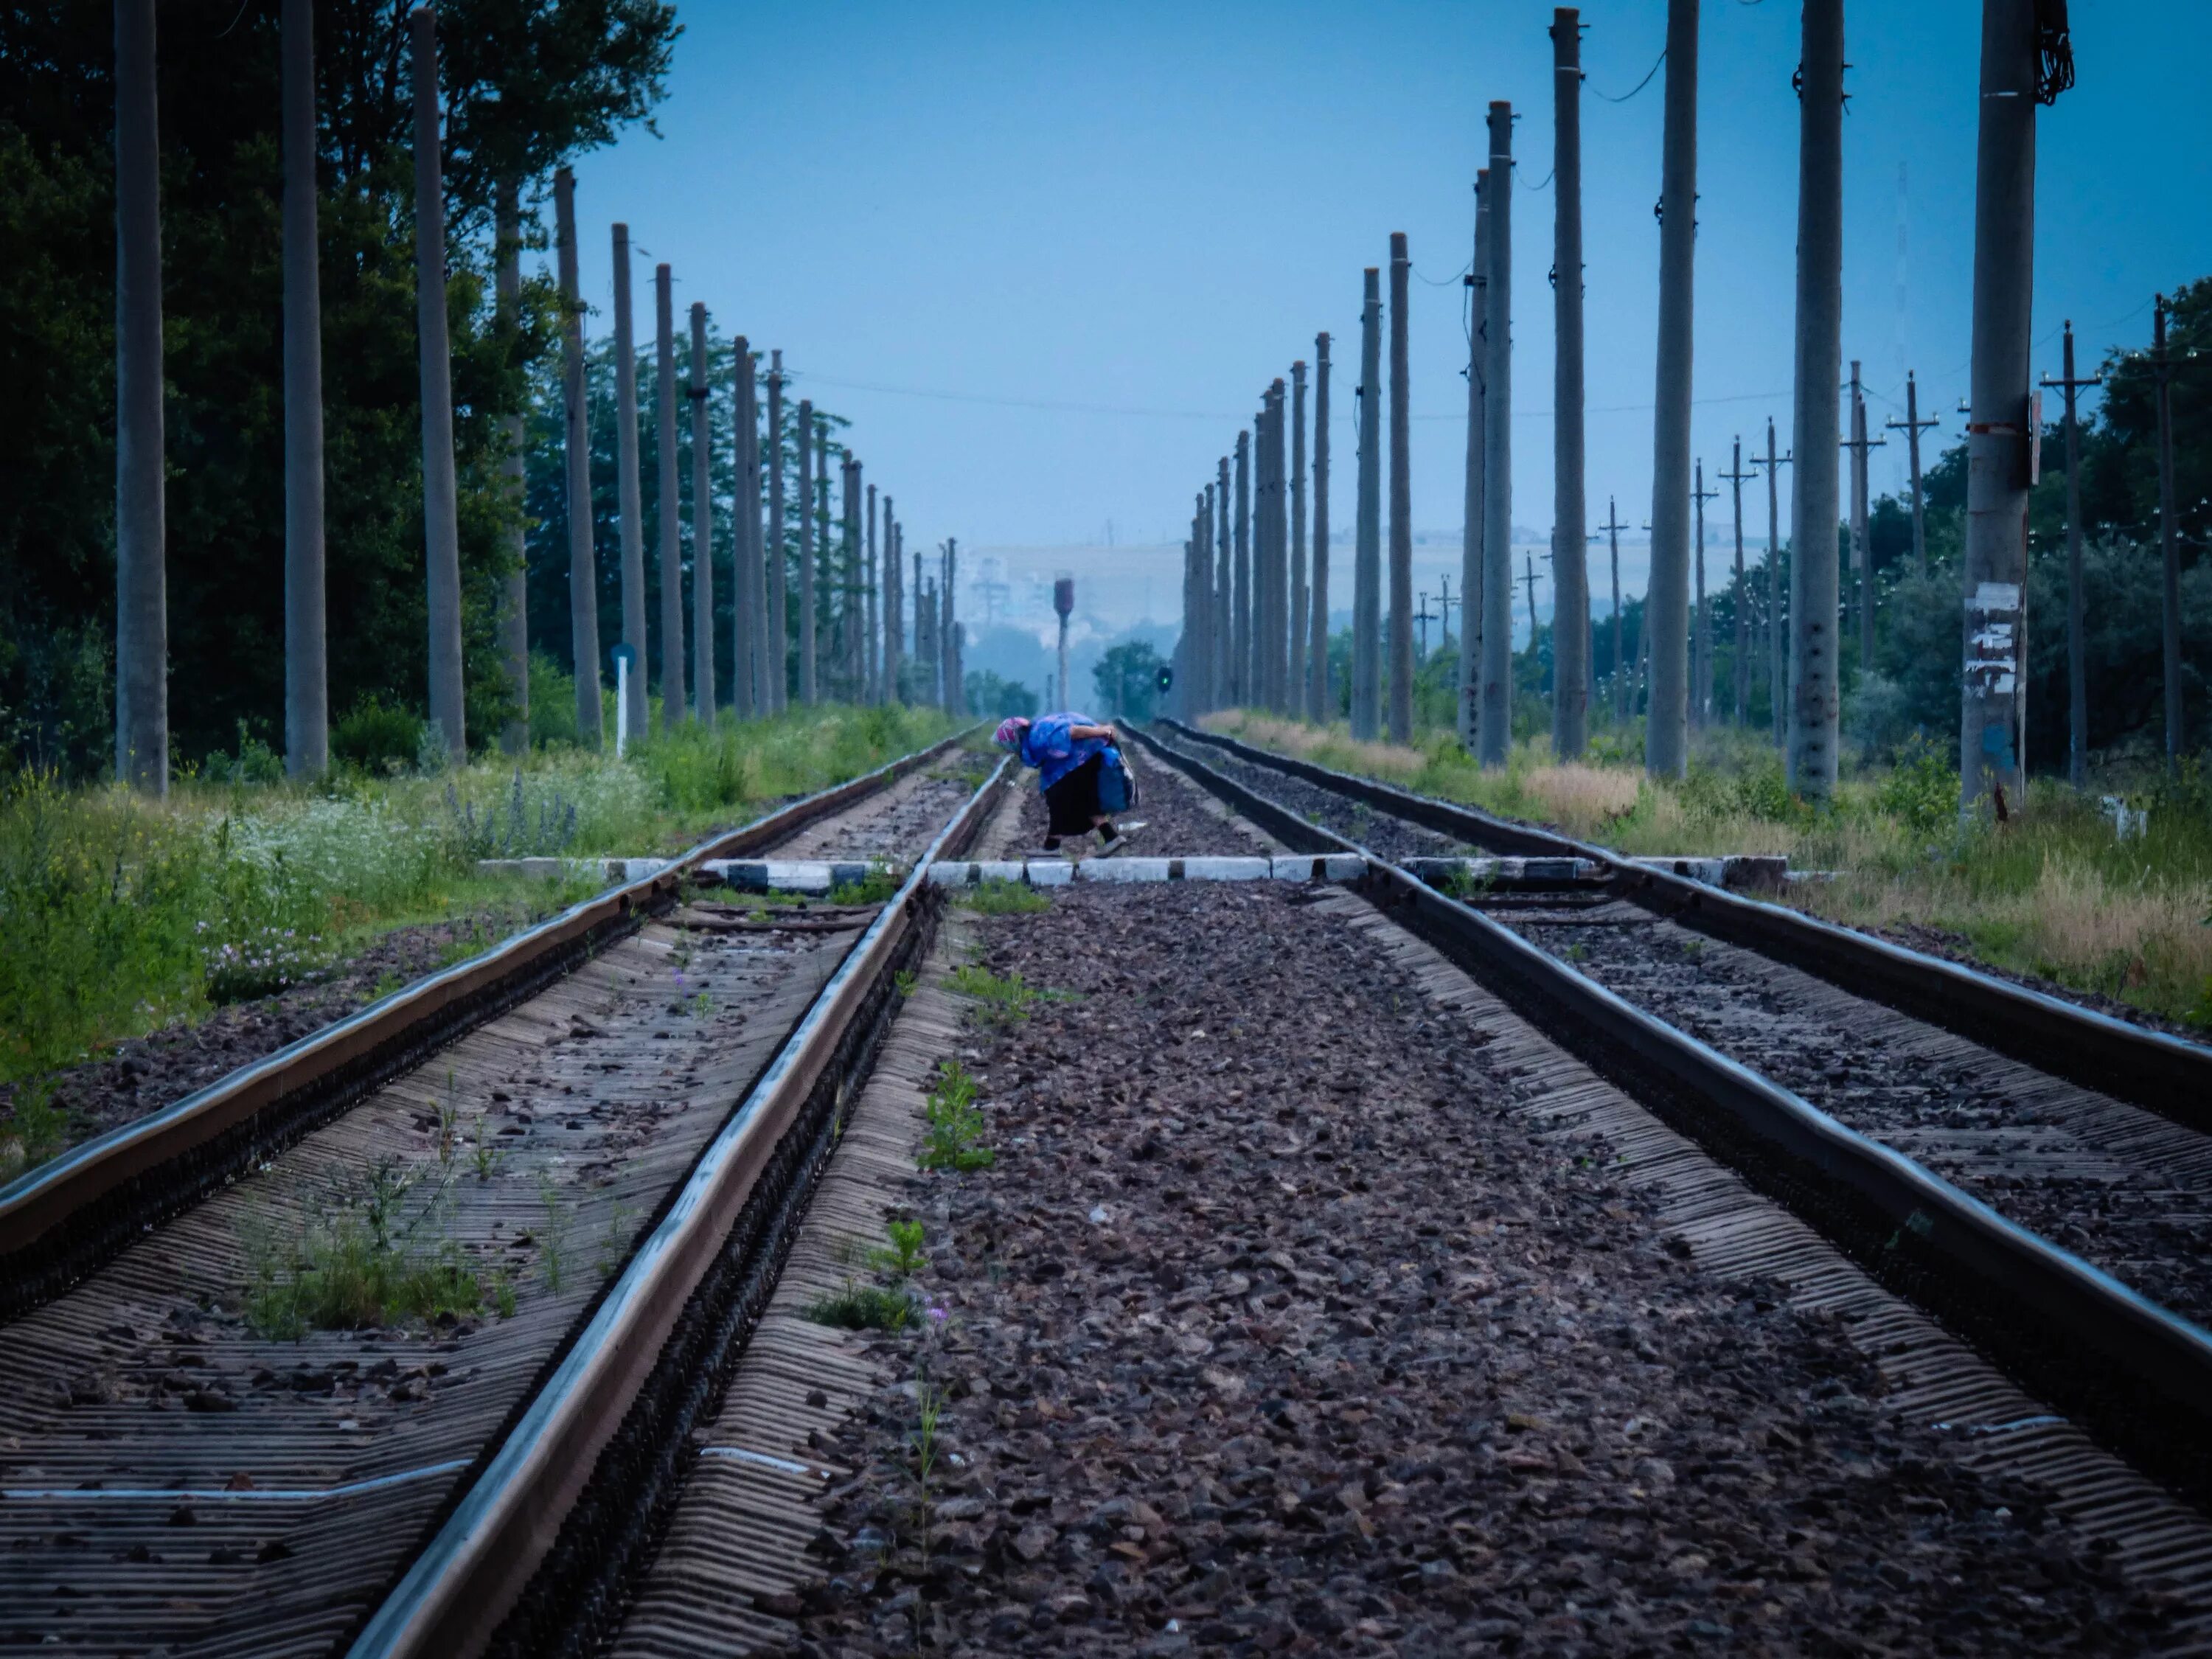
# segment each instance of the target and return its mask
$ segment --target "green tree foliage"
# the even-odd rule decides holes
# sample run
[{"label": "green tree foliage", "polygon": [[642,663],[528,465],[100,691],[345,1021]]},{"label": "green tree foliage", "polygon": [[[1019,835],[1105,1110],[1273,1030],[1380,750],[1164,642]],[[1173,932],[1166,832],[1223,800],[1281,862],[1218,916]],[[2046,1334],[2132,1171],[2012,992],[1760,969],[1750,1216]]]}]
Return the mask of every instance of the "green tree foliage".
[{"label": "green tree foliage", "polygon": [[[270,0],[163,0],[159,19],[167,441],[167,563],[173,741],[187,759],[225,747],[239,728],[282,739],[283,447],[277,6]],[[0,10],[0,239],[11,251],[0,295],[0,355],[21,434],[0,446],[0,739],[16,757],[80,775],[100,769],[108,742],[113,599],[112,12],[105,7],[47,0]],[[391,0],[324,0],[316,8],[331,681],[334,709],[371,699],[418,708],[423,700],[425,615],[412,237],[412,162],[405,6]],[[510,173],[534,194],[552,164],[611,137],[659,100],[677,27],[669,0],[447,0],[440,8],[450,235],[448,259],[471,731],[495,735],[507,696],[491,630],[509,503],[497,477],[500,416],[525,406],[528,374],[556,349],[550,295],[534,287],[518,325],[493,319],[489,220],[495,182]]]},{"label": "green tree foliage", "polygon": [[1103,653],[1093,671],[1095,686],[1103,706],[1101,714],[1140,720],[1152,718],[1161,658],[1149,641],[1133,641],[1117,645]]},{"label": "green tree foliage", "polygon": [[1033,719],[1039,712],[1039,695],[1025,684],[1006,679],[994,672],[973,670],[965,675],[964,686],[969,709],[979,718],[1000,719],[1018,716]]}]

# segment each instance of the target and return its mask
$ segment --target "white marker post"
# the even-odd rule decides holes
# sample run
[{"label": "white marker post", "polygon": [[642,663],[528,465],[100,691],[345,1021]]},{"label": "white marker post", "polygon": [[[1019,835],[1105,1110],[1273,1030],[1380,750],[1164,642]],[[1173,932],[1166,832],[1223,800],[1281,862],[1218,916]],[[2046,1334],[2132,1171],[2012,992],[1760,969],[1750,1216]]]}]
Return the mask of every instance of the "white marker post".
[{"label": "white marker post", "polygon": [[624,642],[613,647],[610,653],[614,664],[617,680],[617,723],[616,750],[618,758],[624,754],[629,732],[629,707],[627,698],[627,682],[635,655],[635,647]]}]

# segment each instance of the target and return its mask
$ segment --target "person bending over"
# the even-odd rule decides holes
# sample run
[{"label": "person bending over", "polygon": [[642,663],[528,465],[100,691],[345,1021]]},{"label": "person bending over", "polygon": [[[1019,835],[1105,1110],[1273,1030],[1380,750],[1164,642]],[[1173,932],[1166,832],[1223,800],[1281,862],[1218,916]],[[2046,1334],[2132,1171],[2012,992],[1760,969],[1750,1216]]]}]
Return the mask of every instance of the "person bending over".
[{"label": "person bending over", "polygon": [[1133,781],[1115,743],[1113,727],[1074,712],[1058,712],[1036,718],[1015,717],[1004,720],[995,732],[995,743],[1012,752],[1024,766],[1037,769],[1048,817],[1045,851],[1057,852],[1064,837],[1097,830],[1103,846],[1110,850],[1136,823],[1117,830],[1112,815],[1134,804]]}]

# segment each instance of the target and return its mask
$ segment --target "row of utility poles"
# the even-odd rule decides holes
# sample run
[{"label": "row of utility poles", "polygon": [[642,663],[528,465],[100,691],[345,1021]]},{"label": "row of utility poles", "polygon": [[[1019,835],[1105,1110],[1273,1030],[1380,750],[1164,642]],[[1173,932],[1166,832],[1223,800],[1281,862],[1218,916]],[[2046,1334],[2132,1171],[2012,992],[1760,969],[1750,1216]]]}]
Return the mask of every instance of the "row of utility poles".
[{"label": "row of utility poles", "polygon": [[[764,453],[757,359],[744,337],[733,340],[737,491],[732,504],[732,709],[739,719],[773,714],[796,702],[895,700],[915,675],[904,667],[904,527],[851,454],[842,457],[838,542],[830,544],[829,422],[802,398],[787,428],[781,351],[769,356]],[[168,769],[161,270],[155,0],[115,0],[117,223],[117,775],[129,783],[164,793]],[[692,607],[684,617],[672,268],[656,266],[659,637],[648,639],[637,383],[628,226],[613,225],[614,342],[622,645],[629,653],[622,724],[639,738],[647,732],[647,647],[655,647],[664,728],[716,719],[715,572],[706,307],[689,307]],[[312,777],[329,765],[323,436],[315,163],[317,132],[312,0],[283,0],[280,46],[285,470],[285,734],[288,771]],[[408,15],[413,94],[417,305],[428,600],[428,697],[429,719],[454,760],[466,756],[458,499],[446,285],[447,255],[435,13],[425,5]],[[571,619],[580,739],[602,743],[597,568],[573,173],[564,166],[555,175],[556,273],[562,308],[563,431]],[[921,699],[959,709],[961,626],[951,615],[955,550],[946,542],[939,582],[924,588],[915,553],[915,635]],[[497,623],[501,665],[518,706],[501,738],[509,750],[526,747],[529,663],[521,523],[515,524]],[[495,210],[496,305],[512,317],[521,297],[520,191],[512,180],[498,187]],[[787,429],[794,434],[799,477],[796,607],[789,592],[785,463]],[[523,421],[507,416],[505,477],[519,501],[523,483]]]},{"label": "row of utility poles", "polygon": [[[1792,788],[1814,800],[1829,797],[1838,781],[1839,655],[1855,621],[1861,661],[1871,660],[1876,595],[1868,544],[1867,453],[1887,440],[1870,435],[1856,362],[1851,366],[1849,433],[1840,430],[1844,0],[1802,0],[1798,72],[1800,137],[1792,445],[1779,454],[1771,422],[1764,459],[1734,446],[1727,482],[1735,499],[1735,705],[1739,724],[1748,719],[1751,592],[1742,545],[1742,486],[1765,472],[1770,514],[1764,629],[1770,697]],[[2026,520],[2033,433],[2029,385],[2035,111],[2073,83],[2069,46],[2034,0],[1983,0],[1960,720],[1963,806],[2019,799],[2024,746]],[[1662,125],[1650,574],[1635,672],[1622,664],[1617,512],[1607,514],[1614,573],[1614,710],[1626,716],[1637,679],[1646,701],[1646,768],[1656,776],[1685,774],[1692,726],[1716,717],[1702,514],[1710,493],[1691,448],[1699,0],[1668,0]],[[1281,381],[1262,398],[1256,464],[1237,434],[1233,524],[1227,459],[1197,501],[1186,553],[1185,711],[1238,703],[1318,720],[1327,708],[1327,335],[1320,338],[1311,584],[1286,589],[1307,564],[1295,517],[1287,549],[1279,526]],[[1457,718],[1460,738],[1488,767],[1504,763],[1511,742],[1512,110],[1495,101],[1488,112],[1488,165],[1476,174]],[[1553,13],[1553,752],[1565,759],[1586,751],[1592,686],[1584,475],[1579,15],[1564,6]],[[1382,625],[1380,272],[1366,270],[1362,319],[1350,702],[1352,735],[1410,740],[1413,661],[1407,397],[1406,244],[1391,238],[1388,629]],[[2069,325],[2063,389],[2068,408],[2073,773],[2081,780],[2085,727],[2077,512],[2073,493],[2075,375]],[[2166,559],[2166,725],[2170,754],[2179,754],[2180,678],[2170,465],[2160,465]],[[1909,375],[1903,429],[1911,445],[1915,569],[1927,568],[1918,438],[1927,428]],[[1794,464],[1789,595],[1780,592],[1777,473]],[[1838,568],[1839,456],[1852,456],[1848,569]],[[1286,619],[1297,620],[1305,684],[1293,688],[1281,667]],[[2162,461],[2166,438],[2162,303],[2157,346]],[[1250,465],[1260,473],[1256,520],[1246,482]]]}]

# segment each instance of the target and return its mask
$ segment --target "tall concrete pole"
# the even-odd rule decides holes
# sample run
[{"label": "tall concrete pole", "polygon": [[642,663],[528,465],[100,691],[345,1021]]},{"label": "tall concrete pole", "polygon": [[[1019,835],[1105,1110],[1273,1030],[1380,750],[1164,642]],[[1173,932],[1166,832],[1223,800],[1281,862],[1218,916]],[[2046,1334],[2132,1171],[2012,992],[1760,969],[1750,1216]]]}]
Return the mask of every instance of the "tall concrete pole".
[{"label": "tall concrete pole", "polygon": [[1701,730],[1711,722],[1713,679],[1709,602],[1706,587],[1705,559],[1706,541],[1703,514],[1705,501],[1717,498],[1718,492],[1704,491],[1701,457],[1693,465],[1693,567],[1695,600],[1692,635],[1692,665],[1693,692],[1691,718],[1692,726]]},{"label": "tall concrete pole", "polygon": [[1364,273],[1361,370],[1356,409],[1358,429],[1350,729],[1355,740],[1373,741],[1381,730],[1381,509],[1382,430],[1381,373],[1381,302],[1378,269],[1368,267]]},{"label": "tall concrete pole", "polygon": [[428,607],[428,683],[430,720],[440,726],[454,763],[466,761],[456,475],[446,279],[445,229],[434,11],[419,5],[410,15],[414,113],[418,349],[421,387]]},{"label": "tall concrete pole", "polygon": [[1231,464],[1228,457],[1218,458],[1217,482],[1212,490],[1216,518],[1216,542],[1217,554],[1215,692],[1213,701],[1216,708],[1234,707],[1237,701],[1236,664],[1235,599],[1231,507]]},{"label": "tall concrete pole", "polygon": [[587,395],[572,171],[564,166],[556,173],[556,258],[562,318],[564,456],[569,557],[569,589],[578,733],[581,744],[597,750],[603,743],[594,516],[591,483]]},{"label": "tall concrete pole", "polygon": [[[2086,643],[2080,503],[2080,459],[2076,395],[2081,388],[2101,384],[2101,374],[2079,378],[2075,372],[2074,333],[2069,319],[2064,323],[2063,375],[2056,383],[2044,376],[2041,385],[2059,386],[2064,400],[2068,580],[2069,737],[2069,778],[2075,789],[2085,789],[2087,733]],[[1916,526],[1919,509],[1917,452],[1918,429],[1909,376],[1907,417],[1913,453]]]},{"label": "tall concrete pole", "polygon": [[760,455],[754,362],[747,337],[740,335],[732,341],[735,382],[733,434],[737,451],[732,548],[732,703],[738,719],[750,720],[766,712],[768,702],[766,679],[765,586],[762,556]]},{"label": "tall concrete pole", "polygon": [[853,702],[864,704],[871,699],[867,681],[867,622],[871,609],[867,603],[867,586],[863,564],[863,532],[862,518],[864,465],[857,458],[847,457],[844,471],[843,533],[846,550],[843,600],[841,607],[845,649],[844,668],[848,693]]},{"label": "tall concrete pole", "polygon": [[[691,715],[687,684],[681,540],[681,520],[672,270],[665,262],[655,267],[656,370],[656,442],[657,561],[659,592],[659,668],[663,730],[672,731]],[[641,659],[632,678],[641,678],[644,665]],[[696,370],[689,384],[698,385]]]},{"label": "tall concrete pole", "polygon": [[[694,714],[700,722],[711,727],[716,720],[716,668],[714,646],[714,520],[706,367],[708,350],[706,307],[696,301],[690,307],[692,495],[692,683]],[[680,629],[681,568],[675,581]],[[735,674],[744,673],[743,657],[732,663]],[[743,533],[733,526],[733,547]],[[733,585],[732,599],[737,601],[740,590]],[[743,466],[738,468],[742,492]]]},{"label": "tall concrete pole", "polygon": [[902,703],[900,683],[900,672],[904,625],[904,577],[899,529],[895,517],[893,499],[887,493],[884,497],[884,694],[886,703]]},{"label": "tall concrete pole", "polygon": [[1505,764],[1510,751],[1513,690],[1511,657],[1511,398],[1510,280],[1512,174],[1510,106],[1500,100],[1489,105],[1489,166],[1481,198],[1485,247],[1484,346],[1483,585],[1481,614],[1483,631],[1482,705],[1478,726],[1479,758],[1485,767]]},{"label": "tall concrete pole", "polygon": [[1629,672],[1625,656],[1625,621],[1620,578],[1619,533],[1622,526],[1618,520],[1616,501],[1609,496],[1607,531],[1609,540],[1613,610],[1612,624],[1613,672],[1613,714],[1616,723],[1626,720]]},{"label": "tall concrete pole", "polygon": [[1769,679],[1771,724],[1776,747],[1787,754],[1790,726],[1785,676],[1788,656],[1785,610],[1784,605],[1778,528],[1778,465],[1793,463],[1793,456],[1777,456],[1775,422],[1768,418],[1766,453],[1764,462],[1768,500],[1768,531],[1766,544],[1766,659]]},{"label": "tall concrete pole", "polygon": [[1269,500],[1268,459],[1269,456],[1267,400],[1264,392],[1252,426],[1251,470],[1252,495],[1251,526],[1252,578],[1249,608],[1250,678],[1247,705],[1264,709],[1269,705],[1267,639],[1272,604],[1267,592],[1271,560],[1271,541],[1267,517]]},{"label": "tall concrete pole", "polygon": [[164,366],[154,0],[115,0],[117,523],[116,771],[118,781],[165,797],[168,785],[167,679]]},{"label": "tall concrete pole", "polygon": [[1257,705],[1255,671],[1255,616],[1251,549],[1251,524],[1250,432],[1239,432],[1234,450],[1236,491],[1234,529],[1236,589],[1234,605],[1236,665],[1234,671],[1235,698],[1239,706],[1249,707]]},{"label": "tall concrete pole", "polygon": [[1869,453],[1871,447],[1883,446],[1887,440],[1869,440],[1857,359],[1851,363],[1851,438],[1848,446],[1853,453],[1850,503],[1850,541],[1859,634],[1859,662],[1863,672],[1872,666],[1876,594],[1869,532]]},{"label": "tall concrete pole", "polygon": [[[317,139],[312,0],[283,0],[281,37],[283,192],[283,362],[285,441],[285,740],[287,775],[297,778],[320,775],[329,766],[324,505],[324,453],[317,205]],[[519,294],[519,259],[515,258],[514,186],[503,182],[499,196],[497,283],[500,307],[511,316]],[[524,697],[523,740],[526,744],[526,642],[518,676],[512,636],[518,629],[522,578],[519,567],[502,584],[501,632],[509,672]],[[501,471],[519,482],[520,417],[502,421],[511,450]],[[518,542],[522,533],[519,517],[512,535]]]},{"label": "tall concrete pole", "polygon": [[[2038,45],[2036,0],[1984,0],[1978,146],[1970,414],[1967,432],[1968,495],[1965,554],[1960,753],[1962,811],[2024,804],[2027,534],[2030,429],[2029,400]],[[2169,743],[2175,742],[2179,685],[2169,678]]]},{"label": "tall concrete pole", "polygon": [[1069,629],[1073,601],[1073,584],[1072,577],[1061,577],[1055,580],[1054,589],[1054,608],[1058,622],[1057,637],[1056,671],[1061,709],[1072,708],[1073,702],[1070,688]]},{"label": "tall concrete pole", "polygon": [[1303,360],[1293,362],[1289,474],[1290,507],[1290,641],[1289,678],[1283,698],[1285,712],[1296,717],[1304,714],[1307,701],[1308,620],[1306,477],[1307,471],[1306,405],[1307,366]]},{"label": "tall concrete pole", "polygon": [[1583,314],[1579,111],[1580,84],[1578,11],[1556,8],[1551,32],[1554,52],[1555,143],[1554,179],[1555,232],[1553,276],[1555,319],[1554,477],[1553,750],[1558,758],[1579,758],[1587,748],[1590,669],[1588,651],[1589,611],[1586,552]]},{"label": "tall concrete pole", "polygon": [[866,488],[866,521],[865,617],[864,670],[866,701],[874,704],[884,701],[880,681],[879,661],[878,555],[877,486],[871,483]]},{"label": "tall concrete pole", "polygon": [[1289,467],[1287,422],[1289,396],[1283,379],[1273,380],[1268,395],[1269,560],[1270,619],[1268,631],[1269,708],[1285,717],[1295,714],[1291,691],[1291,589],[1290,561]]},{"label": "tall concrete pole", "polygon": [[766,656],[770,700],[763,712],[780,714],[788,706],[790,636],[787,598],[787,568],[785,455],[781,349],[771,351],[766,422],[768,450],[769,527],[764,570],[768,592]]},{"label": "tall concrete pole", "polygon": [[946,539],[944,566],[945,572],[938,631],[944,654],[945,708],[956,715],[964,712],[964,692],[960,657],[961,633],[957,611],[957,538]]},{"label": "tall concrete pole", "polygon": [[817,701],[817,654],[815,592],[814,424],[811,400],[800,400],[797,419],[799,477],[799,550],[798,694],[800,705],[811,708]]},{"label": "tall concrete pole", "polygon": [[1486,588],[1484,555],[1486,378],[1487,204],[1487,167],[1476,173],[1474,251],[1466,284],[1468,290],[1468,424],[1466,435],[1462,563],[1462,616],[1456,721],[1458,741],[1469,753],[1480,753]]},{"label": "tall concrete pole", "polygon": [[1887,421],[1886,429],[1905,431],[1907,434],[1915,576],[1923,577],[1927,574],[1924,510],[1919,438],[1920,433],[1941,423],[1934,420],[1920,422],[1917,410],[1917,386],[1913,374],[1908,370],[1905,387],[1906,413],[1905,421]]},{"label": "tall concrete pole", "polygon": [[1182,676],[1188,683],[1183,703],[1188,715],[1194,717],[1206,712],[1212,704],[1213,632],[1212,508],[1209,491],[1200,490],[1194,496],[1193,531],[1194,542],[1184,635],[1193,642]]},{"label": "tall concrete pole", "polygon": [[1390,374],[1389,434],[1389,738],[1402,745],[1412,742],[1413,687],[1416,669],[1413,644],[1409,422],[1409,259],[1405,233],[1393,233],[1390,240]]},{"label": "tall concrete pole", "polygon": [[617,478],[621,569],[621,608],[623,642],[635,653],[628,678],[627,726],[633,742],[647,732],[646,665],[648,661],[645,597],[639,430],[629,232],[625,222],[612,227]]},{"label": "tall concrete pole", "polygon": [[[814,453],[812,514],[815,538],[814,551],[816,595],[825,610],[834,606],[836,600],[833,575],[835,560],[830,546],[830,485],[828,470],[828,421],[817,416],[812,425]],[[823,643],[819,619],[816,623],[814,693],[811,702],[822,695]]]},{"label": "tall concrete pole", "polygon": [[1793,451],[1798,470],[1793,491],[1790,602],[1790,708],[1786,770],[1790,788],[1812,801],[1826,801],[1836,789],[1838,756],[1838,386],[1841,359],[1843,0],[1806,0],[1802,16],[1800,181],[1798,215]]},{"label": "tall concrete pole", "polygon": [[1650,576],[1646,608],[1650,645],[1650,704],[1646,736],[1646,768],[1653,776],[1678,777],[1686,773],[1690,686],[1687,668],[1694,234],[1696,210],[1696,127],[1698,0],[1668,0],[1663,124],[1660,288]]},{"label": "tall concrete pole", "polygon": [[2166,756],[2169,774],[2178,773],[2184,735],[2178,520],[2176,507],[2170,364],[2166,337],[2167,302],[2162,294],[2154,301],[2153,368],[2155,390],[2160,516],[2162,556],[2162,659]]},{"label": "tall concrete pole", "polygon": [[1328,547],[1329,401],[1330,336],[1322,331],[1316,339],[1311,586],[1309,608],[1310,634],[1308,647],[1307,712],[1310,720],[1324,724],[1333,712],[1328,678]]},{"label": "tall concrete pole", "polygon": [[[526,420],[519,410],[501,418],[505,450],[500,466],[514,516],[504,534],[510,567],[501,581],[498,626],[501,653],[514,709],[501,732],[501,749],[507,754],[525,753],[529,744],[529,652],[527,619],[526,527],[522,514],[526,492]],[[496,292],[499,315],[512,325],[519,324],[521,284],[519,188],[512,179],[497,185],[495,210]]]}]

